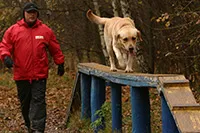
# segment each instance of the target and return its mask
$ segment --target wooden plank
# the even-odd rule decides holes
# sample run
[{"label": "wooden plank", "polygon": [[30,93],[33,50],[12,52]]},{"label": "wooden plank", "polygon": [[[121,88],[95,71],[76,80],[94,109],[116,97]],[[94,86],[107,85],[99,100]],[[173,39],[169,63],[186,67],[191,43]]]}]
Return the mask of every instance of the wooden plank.
[{"label": "wooden plank", "polygon": [[136,87],[157,87],[159,80],[158,82],[158,77],[163,77],[168,76],[166,77],[178,76],[174,74],[156,74],[138,73],[126,73],[122,70],[117,70],[119,71],[115,72],[110,71],[110,67],[103,65],[95,63],[80,63],[78,66],[79,71],[86,74],[91,75],[93,75],[104,79],[115,83],[121,84],[128,85]]},{"label": "wooden plank", "polygon": [[157,77],[155,76],[149,76],[149,74],[129,73],[125,73],[124,71],[120,70],[119,70],[116,72],[112,72],[108,66],[106,66],[94,63],[80,63],[78,66],[79,71],[83,73],[96,76],[109,81],[116,83],[125,85],[136,86],[140,87],[145,86],[156,87],[157,85]]},{"label": "wooden plank", "polygon": [[177,124],[177,126],[181,132],[182,133],[200,133],[200,111],[198,110],[194,110],[196,111],[192,110],[191,111],[189,110],[182,110],[180,111],[173,111],[174,117],[175,115],[175,120]]},{"label": "wooden plank", "polygon": [[169,77],[159,77],[161,91],[162,91],[165,97],[169,107],[172,112],[172,114],[179,129],[181,133],[199,133],[200,131],[200,106],[196,101],[191,90],[189,86],[189,82],[184,76],[180,75],[181,76]]},{"label": "wooden plank", "polygon": [[140,73],[125,73],[124,70],[122,70],[118,69],[117,72],[114,72],[110,71],[110,67],[96,63],[79,63],[78,66],[79,70],[83,70],[84,69],[87,71],[84,71],[88,73],[88,71],[99,70],[103,72],[109,73],[112,74],[116,74],[131,75],[137,76],[152,77],[171,77],[176,76],[180,77],[178,76],[184,77],[183,75],[173,74],[156,74]]},{"label": "wooden plank", "polygon": [[196,104],[191,104],[177,105],[173,106],[172,111],[177,111],[182,110],[180,111],[186,110],[184,111],[190,110],[194,110],[198,111],[199,110],[200,112],[200,106],[197,102]]},{"label": "wooden plank", "polygon": [[169,80],[163,81],[163,84],[188,84],[189,82],[189,81],[185,79],[186,80]]},{"label": "wooden plank", "polygon": [[160,88],[161,88],[164,95],[168,103],[168,105],[170,108],[171,110],[174,106],[179,105],[192,105],[196,104],[196,101],[191,90],[189,86],[189,81],[182,75],[178,75],[180,76],[168,77],[159,77],[160,84]]},{"label": "wooden plank", "polygon": [[66,117],[66,123],[68,123],[71,115],[72,114],[79,110],[80,110],[81,105],[81,101],[80,88],[80,77],[79,73],[77,73],[76,78],[74,83],[73,92],[72,91],[70,102],[67,110]]},{"label": "wooden plank", "polygon": [[187,83],[181,82],[183,83],[179,82],[181,83],[165,83],[163,84],[163,88],[168,88],[175,87],[179,86],[191,88],[189,87],[189,83]]},{"label": "wooden plank", "polygon": [[167,87],[177,86],[182,85],[180,86],[185,86],[189,87],[189,80],[185,79],[186,78],[182,75],[178,75],[180,76],[168,77],[159,77],[159,80],[161,84],[162,84],[164,88]]},{"label": "wooden plank", "polygon": [[179,105],[178,104],[180,105],[189,104],[196,104],[196,101],[191,90],[190,89],[190,88],[184,85],[178,85],[176,86],[171,86],[165,87],[164,91],[163,92],[166,99],[168,103],[170,108],[171,108],[172,110],[173,106]]},{"label": "wooden plank", "polygon": [[159,77],[159,81],[162,83],[169,82],[179,81],[183,81],[187,82],[187,81],[184,75],[168,75],[170,76],[165,76]]}]

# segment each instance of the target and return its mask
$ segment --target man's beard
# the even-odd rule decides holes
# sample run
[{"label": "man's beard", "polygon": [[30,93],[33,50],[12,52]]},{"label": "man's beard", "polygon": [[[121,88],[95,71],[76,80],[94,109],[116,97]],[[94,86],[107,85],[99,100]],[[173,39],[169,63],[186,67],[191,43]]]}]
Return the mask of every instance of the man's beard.
[{"label": "man's beard", "polygon": [[33,22],[27,22],[25,21],[28,25],[30,27],[34,26],[36,22],[36,20]]}]

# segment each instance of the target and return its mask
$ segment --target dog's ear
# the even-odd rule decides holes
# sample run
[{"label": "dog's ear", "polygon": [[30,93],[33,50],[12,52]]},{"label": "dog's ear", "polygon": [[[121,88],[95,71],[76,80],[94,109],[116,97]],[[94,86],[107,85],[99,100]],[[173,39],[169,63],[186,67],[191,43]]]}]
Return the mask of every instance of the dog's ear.
[{"label": "dog's ear", "polygon": [[131,22],[131,23],[135,28],[135,24],[134,20],[128,17],[125,18],[130,22]]},{"label": "dog's ear", "polygon": [[141,33],[138,29],[137,34],[137,35],[140,41],[144,41],[143,40],[141,36]]},{"label": "dog's ear", "polygon": [[115,35],[115,40],[117,40],[117,42],[120,37],[120,34],[116,34],[118,35]]}]

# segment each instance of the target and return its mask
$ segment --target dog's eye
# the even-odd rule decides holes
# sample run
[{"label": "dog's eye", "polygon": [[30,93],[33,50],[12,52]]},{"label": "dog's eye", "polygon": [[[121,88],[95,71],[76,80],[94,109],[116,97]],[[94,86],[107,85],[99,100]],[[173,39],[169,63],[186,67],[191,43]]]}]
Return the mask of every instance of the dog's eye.
[{"label": "dog's eye", "polygon": [[124,38],[123,41],[126,42],[128,41],[128,38]]},{"label": "dog's eye", "polygon": [[132,37],[133,42],[135,40],[137,39],[134,37]]}]

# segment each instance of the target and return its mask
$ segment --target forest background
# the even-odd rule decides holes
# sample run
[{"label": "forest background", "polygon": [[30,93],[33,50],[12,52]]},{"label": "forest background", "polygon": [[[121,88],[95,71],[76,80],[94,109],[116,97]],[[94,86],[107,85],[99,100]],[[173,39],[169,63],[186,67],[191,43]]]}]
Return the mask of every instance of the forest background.
[{"label": "forest background", "polygon": [[[139,72],[152,73],[158,73],[183,74],[189,81],[196,98],[198,98],[200,94],[200,38],[200,0],[31,0],[40,6],[40,14],[39,18],[46,24],[52,28],[56,35],[60,43],[62,50],[65,55],[65,69],[69,72],[76,72],[76,67],[79,62],[95,62],[103,64],[108,64],[107,59],[107,55],[102,37],[102,27],[90,22],[86,17],[86,13],[88,9],[92,9],[97,14],[104,17],[122,16],[128,16],[133,19],[137,27],[141,32],[143,41],[138,43],[138,50],[136,64]],[[2,38],[6,29],[22,17],[23,4],[28,0],[0,0],[0,39]],[[2,74],[8,71],[0,61],[0,69]],[[52,69],[56,67],[51,60],[50,67]]]}]

